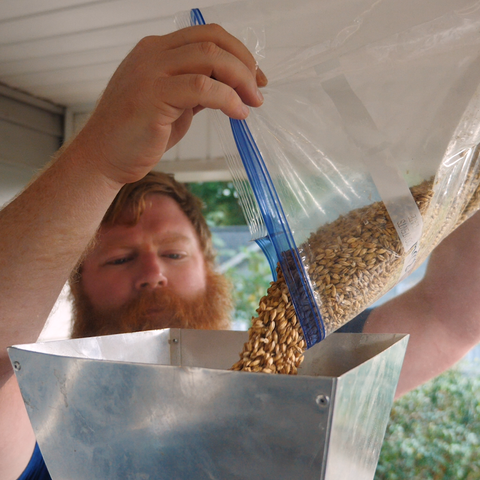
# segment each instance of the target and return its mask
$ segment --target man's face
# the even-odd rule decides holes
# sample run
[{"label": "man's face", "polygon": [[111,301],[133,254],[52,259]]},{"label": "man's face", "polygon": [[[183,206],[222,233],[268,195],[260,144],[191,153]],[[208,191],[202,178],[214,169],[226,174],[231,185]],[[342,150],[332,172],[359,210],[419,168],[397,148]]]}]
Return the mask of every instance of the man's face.
[{"label": "man's face", "polygon": [[[95,311],[99,313],[120,309],[136,299],[144,292],[167,291],[184,300],[194,299],[205,292],[207,282],[206,267],[203,255],[196,232],[188,218],[173,199],[162,195],[154,194],[147,197],[145,210],[138,224],[134,226],[118,225],[101,228],[96,245],[88,254],[84,261],[82,269],[82,289]],[[158,312],[153,309],[149,314],[154,315]]]}]

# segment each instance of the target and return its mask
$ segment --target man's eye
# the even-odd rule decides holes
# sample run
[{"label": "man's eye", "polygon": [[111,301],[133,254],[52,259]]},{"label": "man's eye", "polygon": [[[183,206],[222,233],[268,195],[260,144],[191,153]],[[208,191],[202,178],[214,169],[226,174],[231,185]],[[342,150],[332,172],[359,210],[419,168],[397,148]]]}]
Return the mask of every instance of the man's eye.
[{"label": "man's eye", "polygon": [[184,258],[185,255],[180,253],[171,253],[166,255],[168,259],[169,258],[174,260],[178,260]]},{"label": "man's eye", "polygon": [[132,259],[129,257],[123,257],[121,258],[115,259],[111,261],[107,262],[110,265],[121,265],[126,263]]}]

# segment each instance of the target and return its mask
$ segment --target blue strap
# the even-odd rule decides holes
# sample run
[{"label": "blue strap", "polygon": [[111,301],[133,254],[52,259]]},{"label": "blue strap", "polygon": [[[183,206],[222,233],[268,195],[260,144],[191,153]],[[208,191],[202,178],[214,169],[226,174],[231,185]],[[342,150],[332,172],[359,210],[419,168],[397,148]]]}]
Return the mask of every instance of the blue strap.
[{"label": "blue strap", "polygon": [[46,467],[44,460],[37,443],[29,463],[24,471],[18,479],[19,480],[51,480],[51,477]]}]

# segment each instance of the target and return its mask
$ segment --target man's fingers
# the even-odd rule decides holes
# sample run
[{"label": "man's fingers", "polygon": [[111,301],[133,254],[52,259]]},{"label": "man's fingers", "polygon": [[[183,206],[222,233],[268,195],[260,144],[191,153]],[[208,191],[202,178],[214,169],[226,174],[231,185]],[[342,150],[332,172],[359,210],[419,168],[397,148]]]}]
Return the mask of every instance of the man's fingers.
[{"label": "man's fingers", "polygon": [[256,63],[254,58],[250,52],[244,44],[221,27],[215,24],[207,24],[209,25],[194,26],[186,28],[170,34],[164,37],[167,48],[174,49],[184,45],[205,42],[212,42],[222,49],[228,52],[236,57],[247,66],[254,78],[256,74]]},{"label": "man's fingers", "polygon": [[268,79],[260,68],[258,68],[256,72],[256,79],[258,87],[265,87],[268,83]]},{"label": "man's fingers", "polygon": [[[168,77],[160,79],[156,88],[159,101],[157,107],[162,115],[165,117],[165,123],[170,123],[169,118],[178,118],[180,110],[191,109],[198,111],[199,107],[215,109],[219,109],[228,116],[235,119],[245,119],[249,112],[248,108],[242,101],[238,94],[230,87],[223,83],[201,74],[186,74],[173,77]],[[166,98],[169,98],[168,103],[164,103]]]},{"label": "man's fingers", "polygon": [[193,108],[193,115],[195,115],[205,109],[206,108],[200,105],[198,106]]},{"label": "man's fingers", "polygon": [[[143,38],[122,62],[113,75],[92,117],[96,119],[100,129],[118,140],[104,148],[103,160],[110,177],[123,183],[132,177],[136,179],[164,153],[166,147],[172,146],[184,135],[190,124],[192,115],[204,108],[219,109],[228,116],[235,119],[245,119],[249,112],[247,105],[258,106],[263,102],[257,86],[265,84],[265,78],[257,68],[254,58],[243,44],[216,24],[185,29],[166,36],[152,36]],[[111,164],[118,167],[123,171],[131,170],[131,176],[118,176],[118,168],[111,168]]]},{"label": "man's fingers", "polygon": [[188,45],[164,52],[160,55],[158,60],[164,65],[165,74],[172,76],[191,74],[200,74],[207,77],[211,77],[229,86],[235,90],[246,104],[253,106],[260,106],[262,102],[261,96],[259,96],[257,84],[254,76],[245,64],[240,61],[233,55],[217,46],[214,42],[203,42],[189,45]]}]

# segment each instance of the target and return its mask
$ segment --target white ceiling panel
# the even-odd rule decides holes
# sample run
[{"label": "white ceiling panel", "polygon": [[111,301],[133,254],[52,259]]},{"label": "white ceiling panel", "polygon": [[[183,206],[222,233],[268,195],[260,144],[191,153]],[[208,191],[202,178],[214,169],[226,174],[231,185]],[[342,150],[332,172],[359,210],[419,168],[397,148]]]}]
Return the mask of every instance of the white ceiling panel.
[{"label": "white ceiling panel", "polygon": [[[191,8],[191,0],[162,1],[156,0],[139,0],[135,2],[130,0],[105,1],[91,2],[73,6],[9,19],[1,23],[0,34],[0,44],[16,43],[45,37],[47,33],[51,37],[56,37],[71,33],[98,29],[127,24],[170,16],[182,10]],[[201,0],[197,3],[206,3],[205,0]]]},{"label": "white ceiling panel", "polygon": [[132,48],[138,40],[147,35],[167,33],[174,30],[174,21],[172,16],[160,19],[124,25],[66,34],[60,37],[45,37],[31,41],[26,41],[5,45],[0,44],[0,68],[7,62],[12,62],[22,60],[32,60],[62,54],[67,54],[80,52],[93,53],[96,49],[119,46],[128,46]]},{"label": "white ceiling panel", "polygon": [[17,76],[28,75],[35,75],[39,73],[53,71],[58,71],[90,65],[95,65],[107,62],[115,62],[118,64],[127,54],[131,49],[131,43],[127,45],[101,48],[87,51],[65,53],[37,58],[30,58],[21,60],[17,60],[0,64],[0,80],[6,83],[15,83]]},{"label": "white ceiling panel", "polygon": [[35,90],[37,95],[41,98],[55,98],[55,102],[60,105],[72,106],[71,108],[76,109],[79,104],[92,103],[94,104],[97,100],[105,87],[107,81],[102,80],[79,82],[71,81],[67,84],[51,85],[50,86],[38,87]]},{"label": "white ceiling panel", "polygon": [[[67,122],[78,113],[84,119],[103,91],[109,79],[120,62],[141,38],[148,35],[162,35],[175,30],[174,15],[179,12],[226,2],[230,0],[0,0],[0,83],[37,98],[68,109]],[[202,113],[195,120],[191,129],[181,143],[165,155],[163,160],[169,171],[175,172],[184,180],[197,178],[202,180],[230,178],[223,154],[209,117]],[[65,128],[71,133],[74,129]]]},{"label": "white ceiling panel", "polygon": [[84,4],[96,3],[95,1],[89,0],[50,0],[46,1],[32,0],[2,0],[0,12],[0,21],[38,14]]},{"label": "white ceiling panel", "polygon": [[[64,106],[70,106],[80,102],[94,102],[103,89],[118,63],[143,36],[155,34],[161,35],[175,30],[174,15],[180,11],[225,2],[225,0],[113,0],[94,1],[67,0],[0,0],[0,81],[7,85]],[[89,84],[78,93],[79,82]]]},{"label": "white ceiling panel", "polygon": [[27,90],[31,88],[34,89],[38,87],[51,86],[55,86],[65,84],[73,78],[78,82],[101,80],[110,78],[113,72],[118,65],[119,61],[99,63],[45,71],[43,72],[28,73],[19,75],[0,77],[3,82],[13,84],[22,89]]}]

